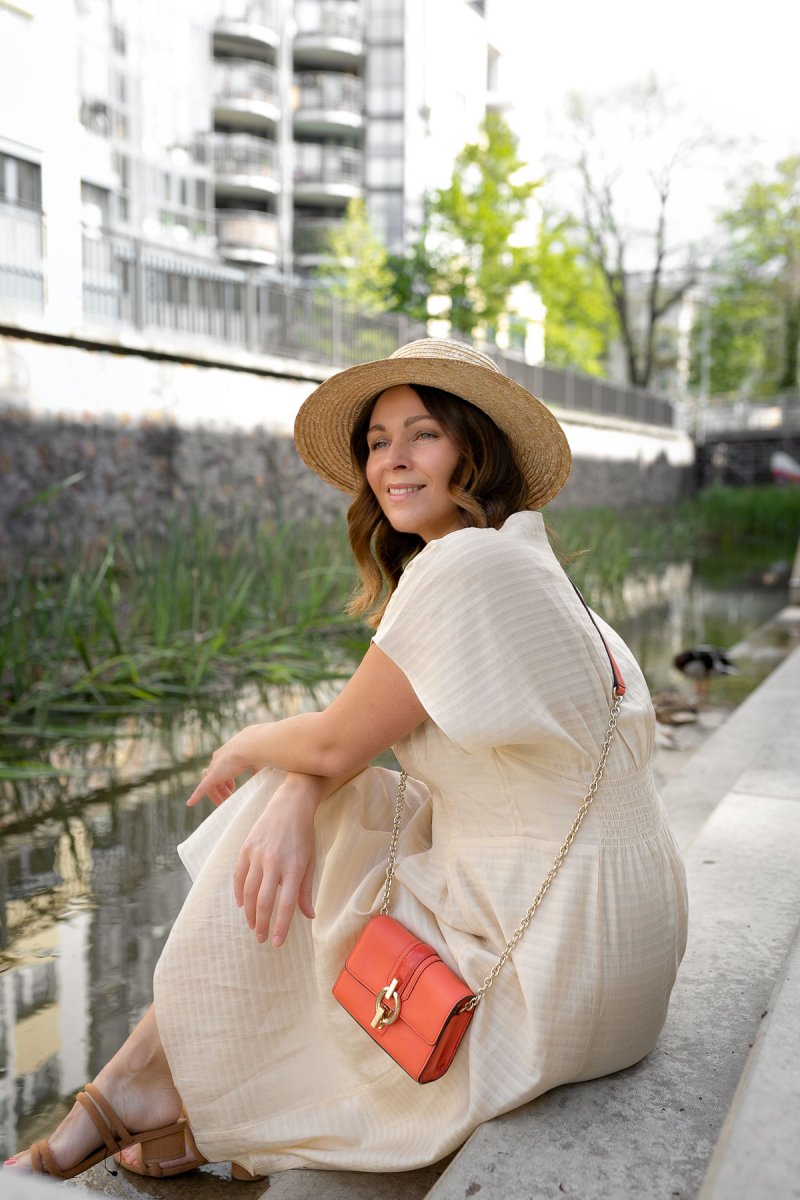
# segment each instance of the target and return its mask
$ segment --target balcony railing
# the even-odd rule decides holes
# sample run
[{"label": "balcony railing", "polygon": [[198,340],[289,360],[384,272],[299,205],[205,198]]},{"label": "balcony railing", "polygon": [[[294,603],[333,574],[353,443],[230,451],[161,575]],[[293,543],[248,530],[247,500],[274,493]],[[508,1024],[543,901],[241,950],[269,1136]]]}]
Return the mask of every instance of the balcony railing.
[{"label": "balcony railing", "polygon": [[296,78],[298,101],[296,117],[308,111],[343,112],[359,116],[363,114],[364,100],[363,80],[334,72],[301,73]]},{"label": "balcony railing", "polygon": [[329,248],[329,237],[332,231],[339,227],[339,221],[323,218],[296,218],[294,223],[293,236],[293,247],[295,255],[301,258],[307,256],[322,257],[330,253]]},{"label": "balcony railing", "polygon": [[217,25],[224,26],[242,25],[267,27],[276,30],[280,29],[280,7],[277,0],[219,0],[220,10]]},{"label": "balcony railing", "polygon": [[211,135],[208,142],[210,160],[216,175],[222,178],[243,178],[255,180],[271,181],[277,186],[279,175],[279,156],[276,144],[266,139],[243,133]]},{"label": "balcony railing", "polygon": [[214,74],[215,105],[219,108],[225,108],[230,104],[237,106],[252,104],[278,106],[278,86],[276,71],[268,65],[252,63],[245,60],[234,60],[226,63],[216,63]]},{"label": "balcony railing", "polygon": [[217,212],[217,234],[220,247],[223,253],[232,249],[257,252],[261,255],[272,255],[277,258],[279,243],[277,219],[274,215],[246,210],[229,210]]},{"label": "balcony railing", "polygon": [[0,198],[0,302],[9,301],[28,307],[42,309],[44,302],[43,221],[41,212],[4,201]]},{"label": "balcony railing", "polygon": [[363,41],[364,29],[359,4],[344,3],[340,0],[332,2],[320,2],[315,12],[305,9],[310,14],[304,20],[296,35],[297,40],[311,40],[321,36],[325,38],[338,38],[359,42]]},{"label": "balcony railing", "polygon": [[363,152],[354,148],[312,143],[295,143],[295,156],[294,179],[297,184],[348,184],[360,186],[363,178]]}]

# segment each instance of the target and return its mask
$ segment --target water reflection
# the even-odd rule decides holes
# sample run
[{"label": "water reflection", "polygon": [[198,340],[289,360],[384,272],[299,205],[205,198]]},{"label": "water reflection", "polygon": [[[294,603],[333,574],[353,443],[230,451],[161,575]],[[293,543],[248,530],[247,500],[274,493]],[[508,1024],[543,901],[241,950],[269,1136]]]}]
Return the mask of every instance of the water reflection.
[{"label": "water reflection", "polygon": [[[0,858],[0,1148],[5,1156],[48,1132],[68,1108],[73,1095],[115,1051],[150,1002],[154,966],[190,883],[174,848],[200,821],[208,810],[186,809],[184,802],[209,751],[238,726],[266,715],[265,698],[250,694],[214,717],[120,722],[115,739],[82,747],[60,746],[50,757],[60,775],[2,786]],[[637,654],[653,691],[678,682],[670,664],[675,652],[700,641],[730,646],[781,608],[782,596],[763,589],[713,589],[692,580],[689,565],[676,565],[658,574],[627,581],[620,596],[592,599],[599,611],[616,625]],[[317,696],[295,690],[267,696],[268,710],[278,717],[326,701],[330,690]]]}]

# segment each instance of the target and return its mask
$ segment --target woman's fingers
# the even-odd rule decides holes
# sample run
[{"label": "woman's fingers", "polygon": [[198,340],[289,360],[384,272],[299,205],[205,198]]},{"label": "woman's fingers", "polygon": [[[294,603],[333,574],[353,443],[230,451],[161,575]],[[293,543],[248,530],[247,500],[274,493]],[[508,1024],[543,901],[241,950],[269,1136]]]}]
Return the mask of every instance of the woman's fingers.
[{"label": "woman's fingers", "polygon": [[312,854],[300,885],[298,896],[298,906],[303,914],[311,920],[315,917],[312,900],[312,893],[315,870],[315,860]]}]

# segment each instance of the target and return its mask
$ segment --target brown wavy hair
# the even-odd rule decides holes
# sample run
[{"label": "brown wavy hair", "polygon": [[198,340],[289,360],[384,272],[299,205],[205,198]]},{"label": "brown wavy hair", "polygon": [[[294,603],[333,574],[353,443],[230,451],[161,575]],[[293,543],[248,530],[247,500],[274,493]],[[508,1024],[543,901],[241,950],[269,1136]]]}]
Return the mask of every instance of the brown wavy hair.
[{"label": "brown wavy hair", "polygon": [[[528,488],[506,435],[486,414],[470,403],[444,390],[422,385],[413,385],[412,389],[418,396],[431,416],[437,420],[459,450],[459,459],[450,482],[450,495],[461,512],[463,527],[499,528],[512,513],[528,508]],[[418,534],[396,531],[385,516],[367,481],[365,469],[369,451],[367,432],[377,396],[366,405],[353,430],[351,438],[352,459],[361,480],[360,487],[347,512],[348,533],[361,581],[348,606],[348,613],[364,617],[371,626],[377,625],[407,563],[426,544]]]}]

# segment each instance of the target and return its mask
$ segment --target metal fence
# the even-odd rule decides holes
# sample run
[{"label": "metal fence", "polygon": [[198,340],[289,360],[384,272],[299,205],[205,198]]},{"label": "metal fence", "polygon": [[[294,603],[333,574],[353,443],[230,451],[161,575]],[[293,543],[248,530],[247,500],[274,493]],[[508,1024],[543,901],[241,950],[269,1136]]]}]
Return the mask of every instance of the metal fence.
[{"label": "metal fence", "polygon": [[[207,354],[209,340],[261,353],[333,365],[348,365],[388,356],[397,346],[426,335],[426,325],[397,313],[371,314],[338,299],[317,285],[273,281],[257,270],[228,266],[105,231],[85,231],[83,239],[83,311],[91,321],[126,325],[155,335],[180,335],[184,354],[187,339],[198,339]],[[502,370],[546,402],[560,408],[622,418],[660,427],[674,426],[672,402],[639,389],[621,387],[571,372],[529,363],[492,345],[486,349]],[[36,292],[41,306],[43,279],[40,256],[18,266],[8,251],[2,208],[0,212],[0,297],[27,302],[26,289]],[[41,247],[41,220],[39,216],[39,242]]]},{"label": "metal fence", "polygon": [[771,434],[794,433],[800,431],[800,395],[783,395],[754,403],[745,401],[735,401],[726,405],[719,404],[698,406],[692,415],[695,436],[698,441],[713,439],[726,434]]},{"label": "metal fence", "polygon": [[44,229],[42,213],[6,202],[0,199],[0,299],[21,303],[27,307],[42,310],[44,303],[44,268],[43,255]]},{"label": "metal fence", "polygon": [[652,425],[672,427],[674,423],[674,410],[670,401],[641,389],[622,387],[570,371],[528,363],[496,349],[488,351],[503,371],[547,403],[566,409],[617,417]]},{"label": "metal fence", "polygon": [[352,364],[389,355],[399,344],[425,335],[425,326],[400,314],[371,314],[333,298],[324,289],[263,279],[250,270],[212,265],[206,260],[174,255],[132,239],[110,236],[96,238],[85,235],[83,301],[85,314],[93,319],[129,323],[136,327],[223,341],[256,352],[300,358],[321,363]]}]

